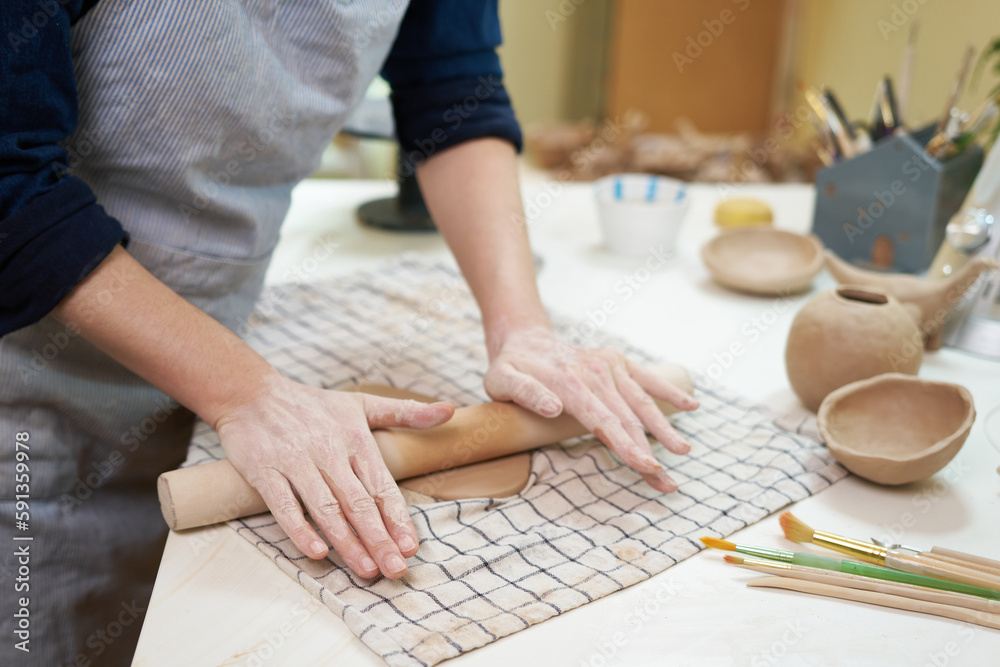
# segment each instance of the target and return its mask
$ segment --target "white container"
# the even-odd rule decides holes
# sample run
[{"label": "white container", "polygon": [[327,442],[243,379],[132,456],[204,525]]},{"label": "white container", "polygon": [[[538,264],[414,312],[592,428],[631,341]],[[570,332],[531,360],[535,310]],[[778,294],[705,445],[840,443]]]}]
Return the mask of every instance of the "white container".
[{"label": "white container", "polygon": [[669,255],[675,252],[676,241],[681,225],[689,207],[689,198],[685,183],[666,177],[643,174],[618,174],[605,177],[595,182],[595,194],[603,236],[608,249],[616,253],[633,256],[643,256],[655,249],[657,253]]}]

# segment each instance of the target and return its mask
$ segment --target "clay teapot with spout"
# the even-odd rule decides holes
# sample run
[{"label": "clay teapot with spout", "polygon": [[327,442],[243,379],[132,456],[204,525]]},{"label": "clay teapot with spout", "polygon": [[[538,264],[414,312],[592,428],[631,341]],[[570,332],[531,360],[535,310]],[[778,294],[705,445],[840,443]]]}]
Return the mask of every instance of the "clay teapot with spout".
[{"label": "clay teapot with spout", "polygon": [[905,274],[891,274],[862,270],[847,263],[828,250],[825,254],[825,266],[838,283],[854,285],[875,290],[891,296],[908,308],[915,319],[923,335],[926,349],[935,350],[941,346],[941,329],[949,313],[984,271],[995,270],[999,267],[994,260],[981,256],[974,257],[959,270],[946,279],[927,279]]}]

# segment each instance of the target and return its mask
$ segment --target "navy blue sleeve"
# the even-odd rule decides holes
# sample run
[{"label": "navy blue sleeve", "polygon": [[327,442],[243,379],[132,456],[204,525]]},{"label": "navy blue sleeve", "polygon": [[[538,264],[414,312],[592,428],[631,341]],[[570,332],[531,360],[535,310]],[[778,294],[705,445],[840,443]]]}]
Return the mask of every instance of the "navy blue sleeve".
[{"label": "navy blue sleeve", "polygon": [[4,0],[0,8],[0,196],[0,336],[33,323],[45,316],[125,238],[123,227],[97,204],[94,194],[83,181],[66,175],[68,153],[59,145],[77,126],[77,102],[70,47],[70,27],[95,1],[63,0]]},{"label": "navy blue sleeve", "polygon": [[502,80],[502,69],[495,49],[502,42],[496,0],[412,0],[381,74],[393,88],[391,98],[397,134],[404,157],[404,168],[412,169],[432,154],[468,140],[489,136],[509,140],[519,152],[522,145],[521,131]]}]

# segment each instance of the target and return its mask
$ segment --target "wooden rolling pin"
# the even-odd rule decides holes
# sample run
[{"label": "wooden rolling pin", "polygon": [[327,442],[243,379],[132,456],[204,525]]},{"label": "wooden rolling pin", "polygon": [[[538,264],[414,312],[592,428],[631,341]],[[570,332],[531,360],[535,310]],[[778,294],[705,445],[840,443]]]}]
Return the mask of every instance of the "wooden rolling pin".
[{"label": "wooden rolling pin", "polygon": [[[439,426],[423,430],[398,428],[374,430],[373,434],[390,473],[397,481],[525,451],[584,435],[588,432],[577,420],[565,414],[549,420],[512,403],[491,402],[457,409],[449,421]],[[236,470],[227,459],[162,473],[158,480],[158,493],[163,515],[171,529],[180,530],[212,524],[265,512],[268,508],[260,495]],[[687,393],[694,393],[691,382],[684,368],[674,365],[665,365],[657,370],[660,375]],[[656,401],[666,415],[676,411],[672,404]]]}]

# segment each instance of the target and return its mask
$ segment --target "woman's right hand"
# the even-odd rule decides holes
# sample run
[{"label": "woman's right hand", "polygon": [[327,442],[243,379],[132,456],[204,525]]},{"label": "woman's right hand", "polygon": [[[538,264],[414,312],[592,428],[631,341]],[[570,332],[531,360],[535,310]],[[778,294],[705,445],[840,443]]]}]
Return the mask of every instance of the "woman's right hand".
[{"label": "woman's right hand", "polygon": [[214,423],[227,457],[241,475],[259,492],[279,524],[300,551],[313,559],[325,558],[329,549],[304,516],[302,504],[322,531],[332,547],[356,574],[367,579],[380,573],[391,579],[403,577],[407,568],[404,560],[417,552],[417,535],[403,498],[384,462],[370,430],[387,427],[428,428],[447,422],[455,411],[451,403],[423,404],[415,401],[390,399],[359,393],[332,391],[305,386],[276,374],[265,382],[264,389],[227,411]]}]

